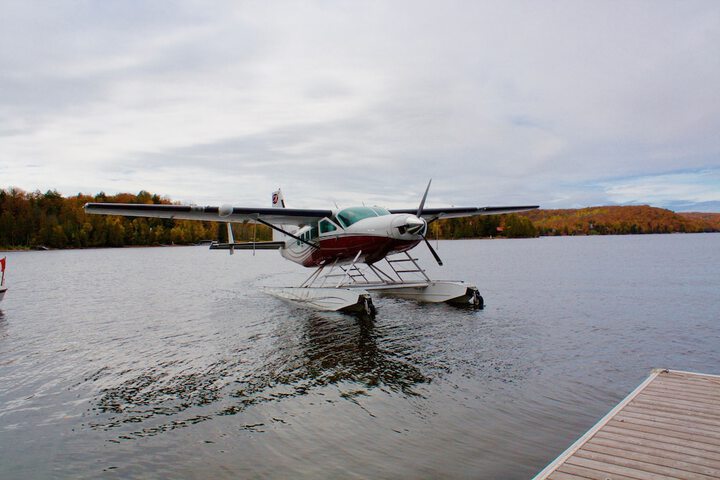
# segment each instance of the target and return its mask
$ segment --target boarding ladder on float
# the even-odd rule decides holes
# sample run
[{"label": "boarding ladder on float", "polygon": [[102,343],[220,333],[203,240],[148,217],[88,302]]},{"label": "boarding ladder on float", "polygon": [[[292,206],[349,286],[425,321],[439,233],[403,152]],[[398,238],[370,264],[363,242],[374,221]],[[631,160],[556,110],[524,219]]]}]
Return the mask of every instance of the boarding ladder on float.
[{"label": "boarding ladder on float", "polygon": [[[427,303],[439,303],[444,302],[462,305],[471,305],[479,308],[483,308],[483,300],[475,286],[459,281],[444,281],[432,280],[418,263],[418,259],[413,257],[406,251],[385,258],[387,265],[382,268],[377,264],[364,264],[357,261],[363,255],[361,250],[348,265],[338,265],[336,260],[333,264],[320,266],[300,287],[305,289],[322,288],[332,285],[337,289],[360,290],[385,296],[402,298]],[[329,267],[329,271],[323,274],[325,267]]]}]

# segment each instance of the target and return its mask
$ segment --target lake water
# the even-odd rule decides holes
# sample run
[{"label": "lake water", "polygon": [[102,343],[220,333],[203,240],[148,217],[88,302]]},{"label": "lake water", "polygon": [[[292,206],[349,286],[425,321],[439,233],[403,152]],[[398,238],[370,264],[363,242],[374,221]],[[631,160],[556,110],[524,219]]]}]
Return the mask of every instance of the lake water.
[{"label": "lake water", "polygon": [[306,310],[258,292],[259,285],[297,286],[310,272],[281,258],[275,251],[225,253],[194,247],[8,253],[7,294],[0,306],[0,468],[2,478],[484,478],[524,479],[532,476],[568,446],[658,366],[720,374],[720,234],[607,237],[575,237],[516,240],[440,241],[438,250],[446,265],[438,268],[422,245],[415,250],[435,278],[462,279],[478,284],[487,306],[481,311],[376,298],[376,320]]}]

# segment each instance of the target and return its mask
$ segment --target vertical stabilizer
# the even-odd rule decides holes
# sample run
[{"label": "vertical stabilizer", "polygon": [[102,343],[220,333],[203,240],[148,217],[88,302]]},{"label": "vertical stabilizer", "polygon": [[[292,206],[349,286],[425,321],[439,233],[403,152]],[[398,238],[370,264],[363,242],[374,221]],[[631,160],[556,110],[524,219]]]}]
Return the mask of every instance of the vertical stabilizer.
[{"label": "vertical stabilizer", "polygon": [[[278,190],[272,193],[272,208],[285,208],[285,203],[284,198],[282,192],[279,187]],[[273,229],[273,238],[272,236],[273,241],[284,241],[287,236]]]},{"label": "vertical stabilizer", "polygon": [[281,189],[276,190],[278,191],[273,192],[272,197],[272,207],[275,208],[285,208],[285,203],[283,195]]}]

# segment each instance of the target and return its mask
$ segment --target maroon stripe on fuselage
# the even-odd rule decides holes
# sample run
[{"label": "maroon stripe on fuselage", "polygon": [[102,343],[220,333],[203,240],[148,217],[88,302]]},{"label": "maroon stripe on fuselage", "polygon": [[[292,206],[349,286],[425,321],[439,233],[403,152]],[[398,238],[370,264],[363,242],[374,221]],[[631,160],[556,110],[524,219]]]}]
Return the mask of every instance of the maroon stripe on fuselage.
[{"label": "maroon stripe on fuselage", "polygon": [[315,250],[302,264],[307,267],[317,266],[323,263],[331,263],[337,260],[340,262],[353,260],[359,251],[363,251],[358,261],[371,264],[383,259],[389,254],[407,251],[416,246],[421,240],[404,240],[394,239],[382,236],[358,235],[345,235],[343,236],[321,238],[319,242],[320,248]]}]

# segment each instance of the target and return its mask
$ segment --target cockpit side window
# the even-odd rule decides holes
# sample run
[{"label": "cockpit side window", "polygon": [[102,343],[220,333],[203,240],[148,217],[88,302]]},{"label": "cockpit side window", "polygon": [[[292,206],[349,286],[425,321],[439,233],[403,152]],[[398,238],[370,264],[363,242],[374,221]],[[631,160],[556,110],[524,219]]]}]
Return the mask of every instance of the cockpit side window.
[{"label": "cockpit side window", "polygon": [[322,219],[319,223],[319,230],[321,234],[326,233],[332,232],[337,230],[337,228],[330,220],[326,219]]}]

